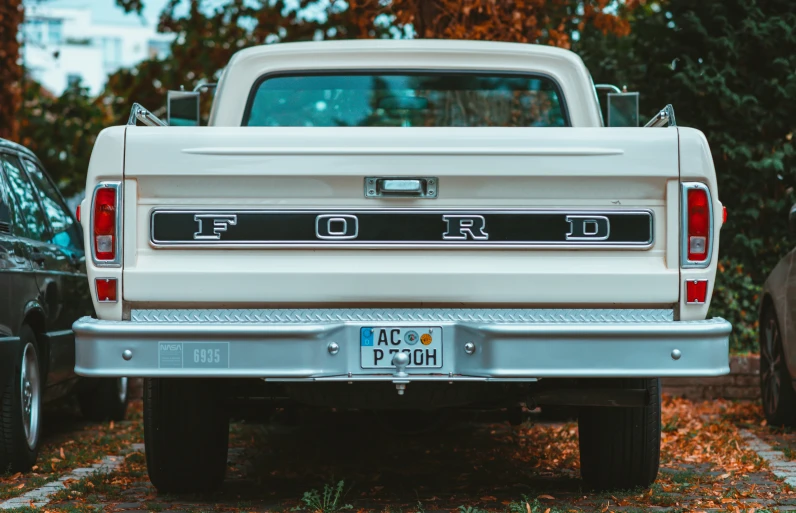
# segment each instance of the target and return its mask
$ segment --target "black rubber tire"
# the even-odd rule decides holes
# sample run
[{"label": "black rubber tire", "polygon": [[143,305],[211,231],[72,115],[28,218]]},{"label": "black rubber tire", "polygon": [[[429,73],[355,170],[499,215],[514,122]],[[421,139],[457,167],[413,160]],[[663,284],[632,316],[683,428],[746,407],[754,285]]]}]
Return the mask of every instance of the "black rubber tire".
[{"label": "black rubber tire", "polygon": [[121,421],[125,419],[129,398],[129,386],[123,397],[120,389],[121,383],[119,378],[100,378],[92,379],[92,383],[78,394],[78,400],[81,412],[88,420],[99,422],[108,421]]},{"label": "black rubber tire", "polygon": [[579,436],[581,476],[588,488],[599,490],[624,490],[649,487],[657,477],[660,459],[661,427],[661,405],[660,380],[656,378],[598,379],[600,386],[633,389],[645,388],[648,392],[648,403],[642,407],[583,407],[579,409]]},{"label": "black rubber tire", "polygon": [[[34,332],[28,325],[23,325],[20,331],[21,343],[13,373],[9,376],[3,377],[0,386],[0,439],[0,474],[7,472],[28,472],[36,462],[41,438],[41,432],[37,437],[35,446],[31,449],[28,445],[23,424],[22,409],[21,372],[23,350],[28,343],[32,343],[37,353],[37,358],[40,380],[40,386],[44,386],[44,378],[41,374],[41,365],[38,361],[38,346]],[[41,401],[39,401],[38,424],[40,432],[41,420]]]},{"label": "black rubber tire", "polygon": [[796,392],[794,391],[792,379],[789,373],[777,317],[772,307],[768,306],[763,312],[759,326],[760,360],[760,382],[762,403],[765,417],[769,425],[778,426],[796,426]]},{"label": "black rubber tire", "polygon": [[223,482],[226,470],[229,433],[229,415],[223,404],[223,395],[218,380],[181,378],[152,378],[144,380],[144,430],[147,467],[150,480],[159,492],[174,493],[202,492],[216,490]]}]

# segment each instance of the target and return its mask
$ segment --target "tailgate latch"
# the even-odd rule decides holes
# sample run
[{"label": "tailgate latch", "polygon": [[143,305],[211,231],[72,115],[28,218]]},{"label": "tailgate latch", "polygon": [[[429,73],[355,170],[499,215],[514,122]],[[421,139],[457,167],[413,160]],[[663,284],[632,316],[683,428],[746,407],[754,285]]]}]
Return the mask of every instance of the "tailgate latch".
[{"label": "tailgate latch", "polygon": [[366,177],[364,183],[365,198],[395,197],[408,198],[406,197],[427,198],[437,198],[438,179],[434,177]]}]

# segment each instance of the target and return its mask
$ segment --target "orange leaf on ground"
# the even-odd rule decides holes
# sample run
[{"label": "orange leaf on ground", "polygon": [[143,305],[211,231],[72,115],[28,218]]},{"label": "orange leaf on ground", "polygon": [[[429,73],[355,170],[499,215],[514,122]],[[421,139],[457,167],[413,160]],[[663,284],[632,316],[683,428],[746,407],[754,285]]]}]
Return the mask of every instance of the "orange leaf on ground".
[{"label": "orange leaf on ground", "polygon": [[548,495],[541,495],[537,497],[539,499],[554,500],[556,499],[552,496]]}]

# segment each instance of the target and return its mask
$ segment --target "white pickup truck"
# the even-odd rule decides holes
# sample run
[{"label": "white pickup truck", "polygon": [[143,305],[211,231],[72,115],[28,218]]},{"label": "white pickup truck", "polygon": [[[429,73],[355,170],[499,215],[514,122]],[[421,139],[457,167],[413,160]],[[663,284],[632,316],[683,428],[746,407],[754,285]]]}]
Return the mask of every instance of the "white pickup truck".
[{"label": "white pickup truck", "polygon": [[145,377],[145,449],[151,482],[162,491],[204,490],[221,484],[225,472],[231,400],[279,397],[315,407],[399,411],[399,416],[476,404],[497,407],[565,405],[578,406],[582,477],[588,486],[603,489],[649,486],[658,473],[661,423],[660,377],[728,374],[728,321],[706,318],[715,278],[722,213],[710,151],[702,132],[675,126],[670,107],[644,127],[637,127],[637,96],[617,91],[609,95],[608,125],[629,122],[633,127],[605,127],[597,90],[581,60],[569,51],[543,46],[463,41],[377,41],[286,43],[237,52],[220,77],[208,126],[198,125],[198,99],[188,92],[169,98],[169,127],[158,126],[166,123],[136,105],[129,125],[104,129],[91,155],[82,219],[97,317],[76,322],[76,373],[94,377]]}]

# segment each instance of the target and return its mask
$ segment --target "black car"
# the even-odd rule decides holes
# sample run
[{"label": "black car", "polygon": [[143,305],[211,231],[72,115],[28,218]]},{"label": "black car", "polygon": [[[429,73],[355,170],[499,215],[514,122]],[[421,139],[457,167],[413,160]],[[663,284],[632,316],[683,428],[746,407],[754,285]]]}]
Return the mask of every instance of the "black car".
[{"label": "black car", "polygon": [[9,471],[26,471],[34,464],[39,446],[43,405],[72,393],[77,394],[83,414],[93,420],[119,420],[124,417],[127,405],[127,379],[78,380],[74,372],[74,336],[70,328],[77,318],[93,313],[86,272],[82,228],[67,208],[66,203],[34,154],[22,146],[0,139],[0,474]]}]

